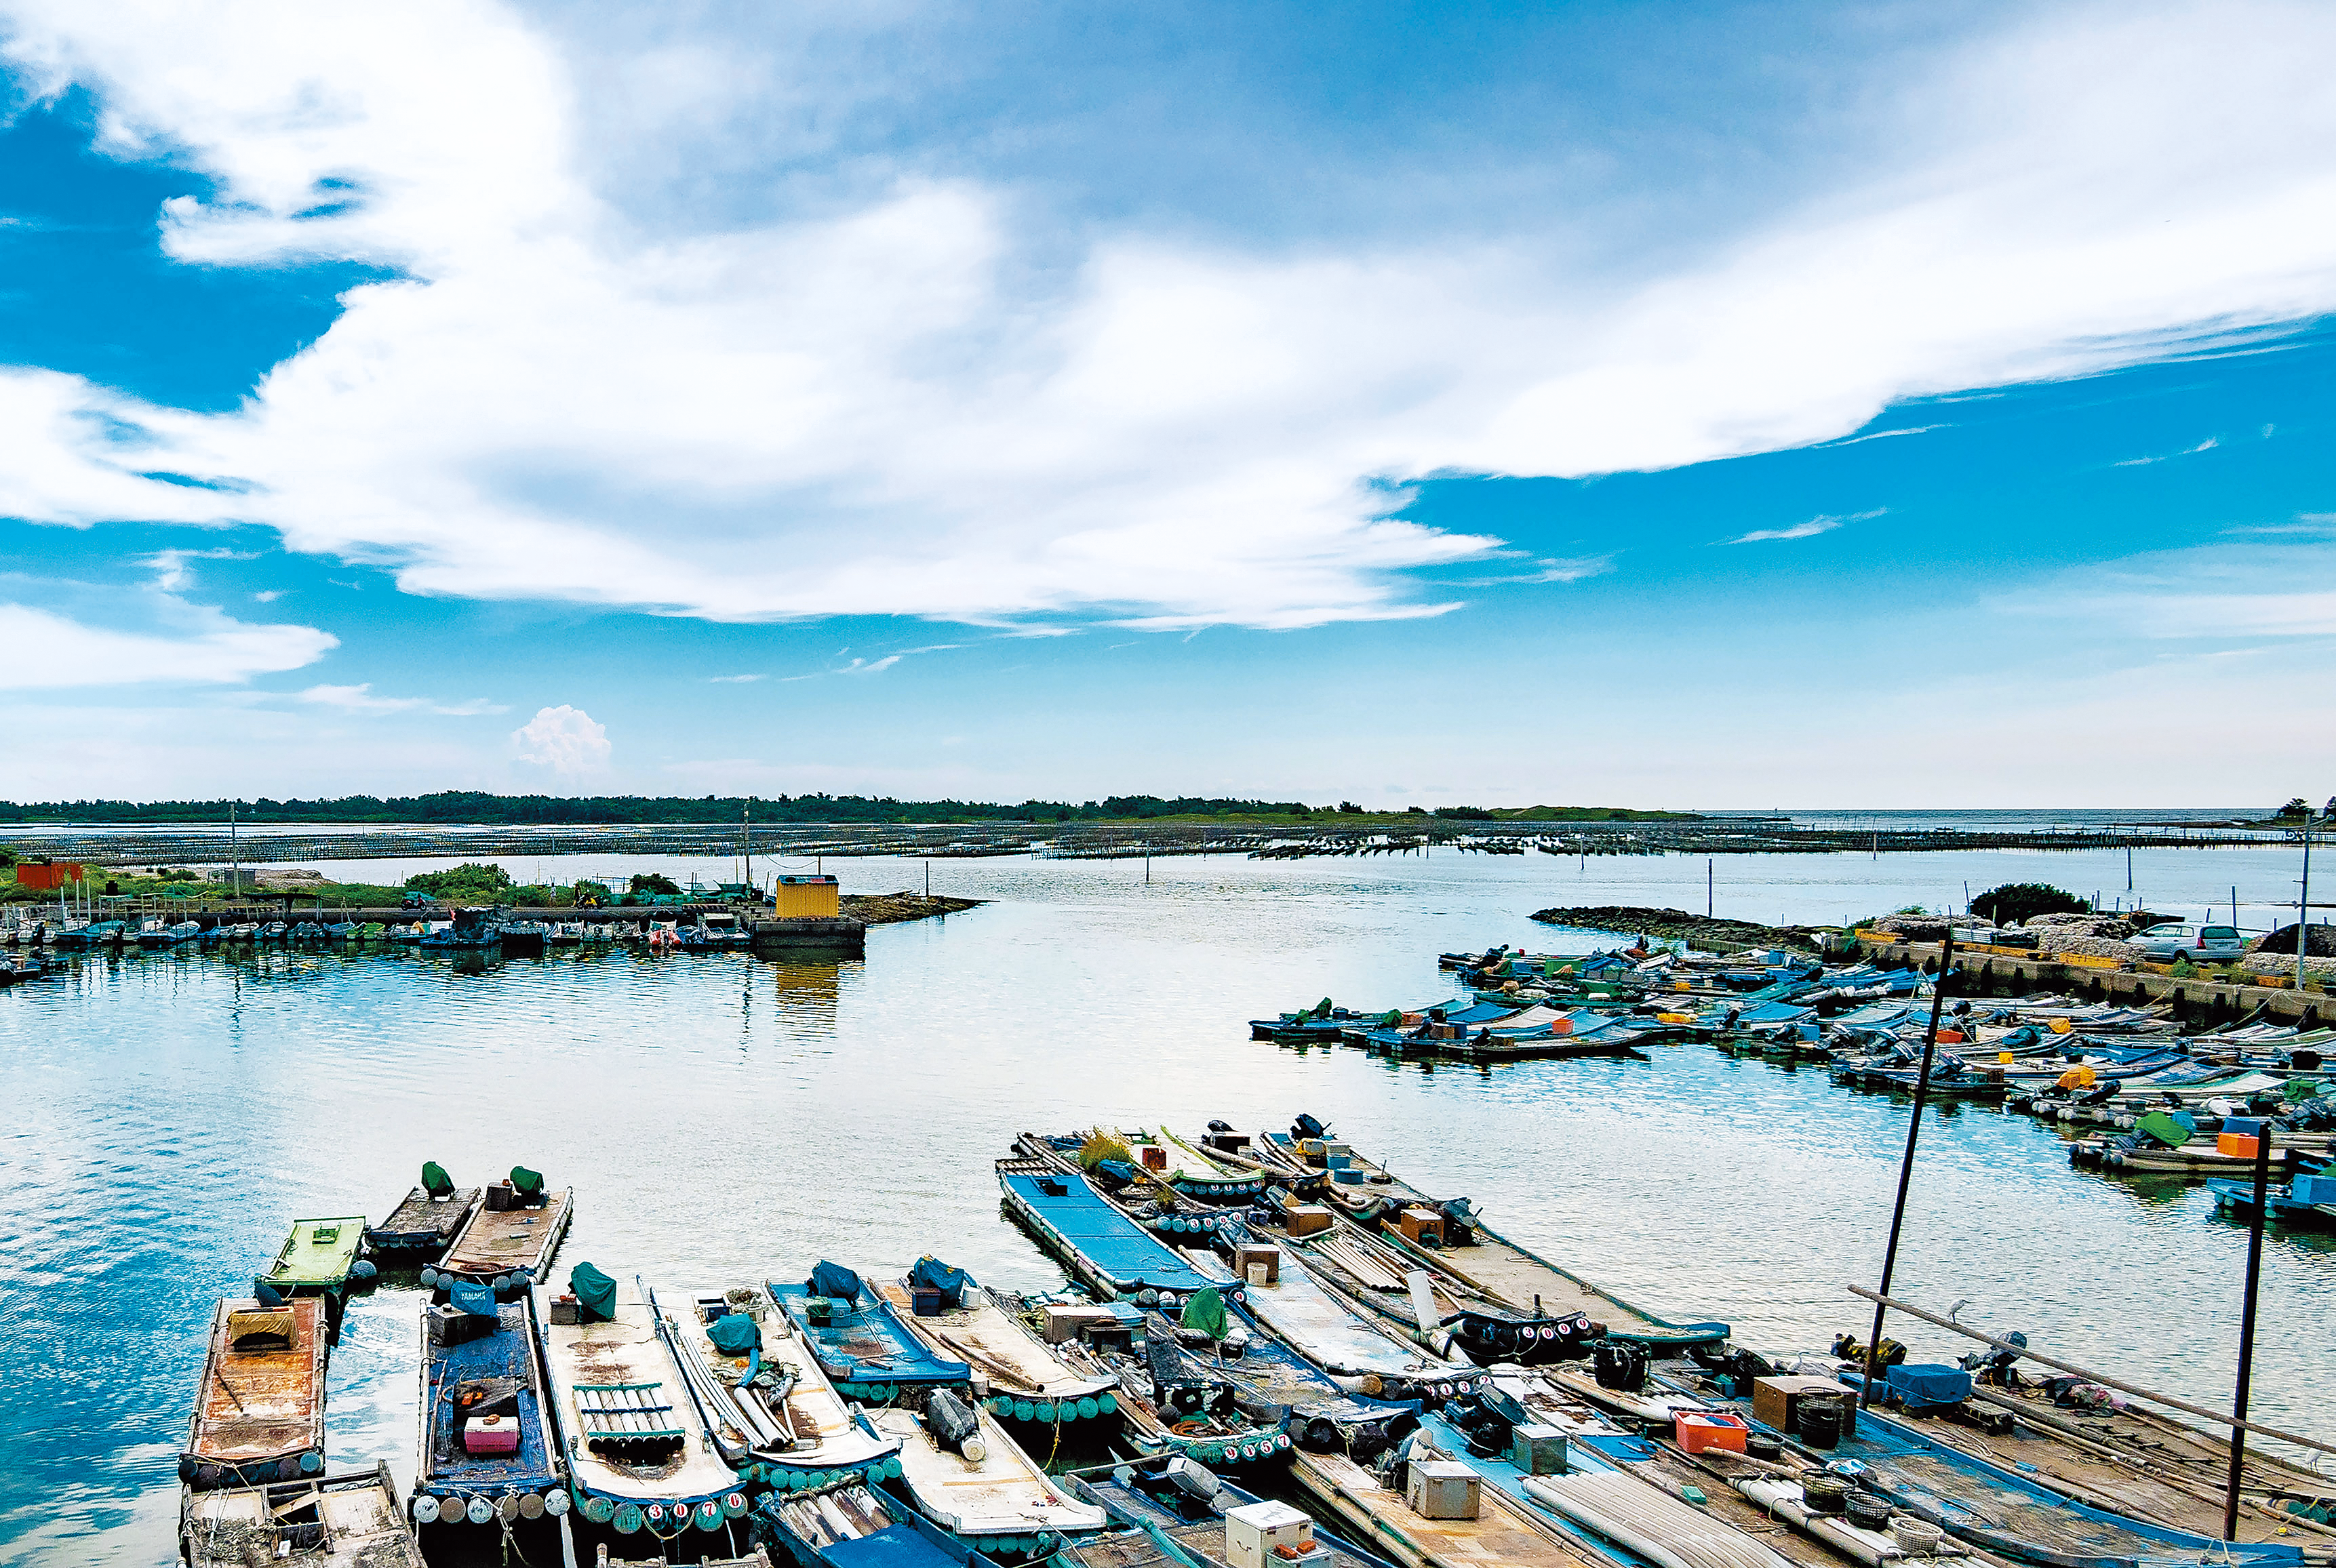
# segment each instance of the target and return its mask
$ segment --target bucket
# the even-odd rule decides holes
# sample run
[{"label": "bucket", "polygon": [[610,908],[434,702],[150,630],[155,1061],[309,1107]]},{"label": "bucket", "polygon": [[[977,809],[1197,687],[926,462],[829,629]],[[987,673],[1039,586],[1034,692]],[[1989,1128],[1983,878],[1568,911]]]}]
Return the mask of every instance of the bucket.
[{"label": "bucket", "polygon": [[1801,1439],[1807,1447],[1829,1451],[1837,1446],[1842,1435],[1843,1414],[1838,1401],[1806,1397],[1796,1404],[1796,1421]]},{"label": "bucket", "polygon": [[1859,1491],[1849,1494],[1845,1501],[1845,1512],[1849,1522],[1854,1525],[1871,1530],[1883,1530],[1887,1524],[1892,1514],[1892,1505],[1885,1499],[1871,1492]]},{"label": "bucket", "polygon": [[1247,1282],[1251,1287],[1263,1288],[1272,1282],[1270,1276],[1272,1273],[1270,1266],[1263,1262],[1252,1262],[1246,1266]]},{"label": "bucket", "polygon": [[1803,1480],[1803,1498],[1805,1506],[1811,1515],[1838,1516],[1845,1512],[1848,1486],[1845,1482],[1833,1476],[1813,1476]]},{"label": "bucket", "polygon": [[1747,1457],[1772,1462],[1781,1461],[1784,1446],[1780,1438],[1769,1434],[1756,1432],[1747,1437],[1745,1451]]},{"label": "bucket", "polygon": [[1901,1514],[1891,1518],[1888,1532],[1901,1550],[1911,1555],[1934,1553],[1942,1541],[1943,1533],[1938,1526],[1908,1515]]}]

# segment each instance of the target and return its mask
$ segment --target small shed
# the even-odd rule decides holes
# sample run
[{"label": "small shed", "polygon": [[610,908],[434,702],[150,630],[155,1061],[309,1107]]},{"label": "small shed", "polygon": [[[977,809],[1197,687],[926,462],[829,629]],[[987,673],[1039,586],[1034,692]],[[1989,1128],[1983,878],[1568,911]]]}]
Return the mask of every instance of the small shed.
[{"label": "small shed", "polygon": [[801,918],[837,918],[840,915],[840,891],[836,877],[825,876],[781,876],[774,886],[774,916],[780,919]]}]

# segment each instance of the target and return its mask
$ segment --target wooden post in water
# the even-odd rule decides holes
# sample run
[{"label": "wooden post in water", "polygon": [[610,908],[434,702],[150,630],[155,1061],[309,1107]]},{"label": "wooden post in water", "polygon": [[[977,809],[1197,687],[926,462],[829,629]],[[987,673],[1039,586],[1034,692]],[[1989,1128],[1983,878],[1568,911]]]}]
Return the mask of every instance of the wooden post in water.
[{"label": "wooden post in water", "polygon": [[2224,1513],[2224,1539],[2235,1542],[2246,1430],[2243,1424],[2247,1417],[2263,1234],[2267,1220],[2269,1175],[2272,1130],[2267,1119],[2258,1130],[2253,1180],[2253,1215],[2251,1228],[2233,1414],[2235,1420],[2230,1433],[2231,1456]]},{"label": "wooden post in water", "polygon": [[[1948,928],[1942,943],[1933,1002],[1916,1084],[1893,1216],[1877,1296],[1889,1295],[1907,1201],[1920,1126],[1925,1104],[1946,990],[1952,966],[1953,943],[1952,927]],[[1869,1340],[1864,1383],[1860,1404],[1872,1406],[1880,1372],[1880,1348],[1886,1306],[1877,1298]]]},{"label": "wooden post in water", "polygon": [[1707,917],[1710,918],[1715,914],[1714,893],[1714,857],[1707,857]]}]

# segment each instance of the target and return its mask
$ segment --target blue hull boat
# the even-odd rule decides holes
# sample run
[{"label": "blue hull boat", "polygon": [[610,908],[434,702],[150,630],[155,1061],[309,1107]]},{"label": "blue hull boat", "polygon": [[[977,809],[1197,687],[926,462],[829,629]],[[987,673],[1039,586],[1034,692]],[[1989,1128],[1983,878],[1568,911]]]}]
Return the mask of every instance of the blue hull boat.
[{"label": "blue hull boat", "polygon": [[750,1515],[753,1540],[780,1563],[793,1563],[799,1568],[996,1568],[991,1559],[920,1517],[906,1506],[856,1482],[822,1491],[765,1494]]},{"label": "blue hull boat", "polygon": [[971,1379],[968,1363],[941,1357],[901,1322],[889,1302],[850,1270],[823,1261],[805,1283],[766,1282],[769,1294],[797,1323],[826,1377],[844,1399],[872,1405],[889,1405],[903,1394],[938,1388],[963,1388]]},{"label": "blue hull boat", "polygon": [[1085,1178],[1042,1159],[1018,1157],[998,1160],[997,1172],[1009,1212],[1084,1284],[1105,1300],[1129,1298],[1142,1305],[1173,1312],[1193,1293],[1217,1283],[1112,1204]]},{"label": "blue hull boat", "polygon": [[540,1396],[546,1379],[538,1361],[530,1297],[497,1303],[492,1315],[468,1313],[475,1337],[443,1343],[430,1331],[430,1317],[443,1311],[425,1302],[417,1465],[413,1505],[416,1521],[469,1528],[564,1515],[570,1505],[565,1470]]}]

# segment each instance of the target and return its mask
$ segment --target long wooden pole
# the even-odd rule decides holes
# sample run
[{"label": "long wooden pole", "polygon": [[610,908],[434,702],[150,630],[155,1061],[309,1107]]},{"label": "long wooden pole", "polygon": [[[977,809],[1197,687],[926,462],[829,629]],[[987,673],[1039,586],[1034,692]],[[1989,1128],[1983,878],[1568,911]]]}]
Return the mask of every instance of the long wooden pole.
[{"label": "long wooden pole", "polygon": [[1893,1216],[1879,1286],[1874,1295],[1875,1305],[1870,1333],[1861,1404],[1872,1406],[1880,1373],[1880,1354],[1886,1299],[1891,1287],[1908,1197],[1919,1132],[1925,1106],[1944,999],[1952,969],[1953,944],[1952,927],[1948,928],[1942,939],[1934,989],[1933,1007],[1927,1030],[1908,1128]]},{"label": "long wooden pole", "polygon": [[[2336,1454],[2336,1443],[2302,1436],[2259,1423],[2234,1418],[2233,1415],[2202,1407],[2158,1391],[2140,1387],[2102,1373],[1996,1338],[1898,1298],[1889,1296],[1885,1301],[1892,1309],[2044,1366],[2048,1366],[2172,1409],[2183,1411],[2220,1426],[2240,1428],[2281,1441],[2325,1453]],[[1850,1293],[1867,1300],[1877,1300],[1877,1292],[1854,1283],[1846,1287]]]},{"label": "long wooden pole", "polygon": [[2263,1235],[2267,1219],[2271,1130],[2267,1123],[2258,1128],[2253,1177],[2253,1214],[2251,1226],[2230,1445],[2231,1456],[2224,1501],[2224,1540],[2235,1542],[2251,1378]]}]

